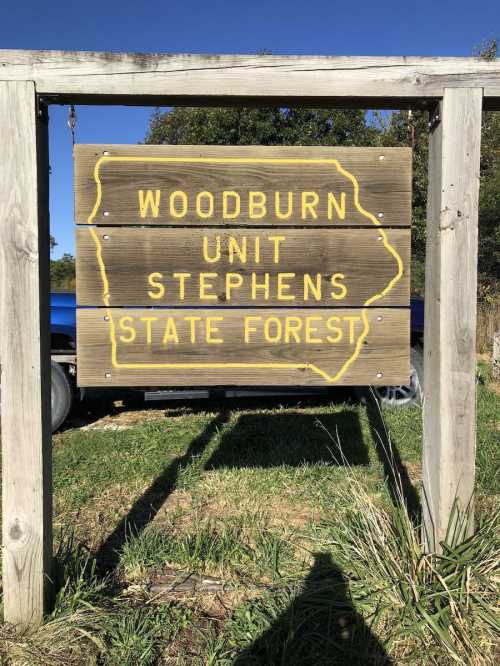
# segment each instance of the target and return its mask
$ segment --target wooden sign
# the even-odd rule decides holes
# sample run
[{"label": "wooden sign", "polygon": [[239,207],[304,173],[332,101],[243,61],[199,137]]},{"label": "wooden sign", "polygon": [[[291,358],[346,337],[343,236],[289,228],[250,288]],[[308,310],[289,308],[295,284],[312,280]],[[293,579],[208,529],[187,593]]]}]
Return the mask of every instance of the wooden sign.
[{"label": "wooden sign", "polygon": [[78,378],[80,386],[329,385],[397,384],[409,381],[409,283],[411,184],[411,150],[398,148],[197,147],[177,146],[75,146],[77,246]]}]

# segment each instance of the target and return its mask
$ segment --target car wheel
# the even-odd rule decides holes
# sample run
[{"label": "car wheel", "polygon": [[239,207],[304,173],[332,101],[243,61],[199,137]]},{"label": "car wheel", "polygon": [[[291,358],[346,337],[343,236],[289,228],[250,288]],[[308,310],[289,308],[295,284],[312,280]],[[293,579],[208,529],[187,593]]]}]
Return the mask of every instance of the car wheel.
[{"label": "car wheel", "polygon": [[392,408],[398,408],[414,406],[418,406],[422,404],[423,394],[423,349],[419,346],[412,346],[410,354],[410,359],[411,371],[409,385],[378,387],[373,387],[374,393],[381,405]]},{"label": "car wheel", "polygon": [[73,392],[67,375],[64,371],[60,364],[52,361],[51,364],[51,405],[52,433],[60,427],[67,417],[72,405],[73,399]]}]

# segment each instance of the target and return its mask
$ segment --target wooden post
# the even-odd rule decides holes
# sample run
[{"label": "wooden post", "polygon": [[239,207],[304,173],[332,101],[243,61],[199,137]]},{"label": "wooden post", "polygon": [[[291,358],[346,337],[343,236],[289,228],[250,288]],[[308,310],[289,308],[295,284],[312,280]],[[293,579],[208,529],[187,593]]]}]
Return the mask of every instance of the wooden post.
[{"label": "wooden post", "polygon": [[47,120],[37,108],[35,85],[30,81],[12,82],[0,81],[0,143],[1,147],[0,178],[0,323],[2,476],[4,620],[22,626],[40,623],[47,603],[52,560],[50,383],[49,336],[49,267]]},{"label": "wooden post", "polygon": [[493,342],[493,348],[492,371],[492,379],[495,381],[500,381],[500,330],[494,333]]},{"label": "wooden post", "polygon": [[467,523],[460,528],[455,507],[461,512],[471,503],[474,486],[475,462],[475,408],[477,241],[482,88],[446,88],[431,125],[429,152],[429,182],[426,261],[424,367],[425,400],[424,405],[423,481],[424,537],[429,551],[439,551],[446,537],[451,515],[452,531],[447,538],[452,539],[453,530],[460,530],[459,539],[463,539],[473,528],[472,506]]}]

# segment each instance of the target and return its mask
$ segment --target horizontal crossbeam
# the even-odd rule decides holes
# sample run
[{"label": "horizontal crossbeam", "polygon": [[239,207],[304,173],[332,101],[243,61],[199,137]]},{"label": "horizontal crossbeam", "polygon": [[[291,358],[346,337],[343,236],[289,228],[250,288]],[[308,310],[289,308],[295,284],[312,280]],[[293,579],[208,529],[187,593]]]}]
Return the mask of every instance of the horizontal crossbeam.
[{"label": "horizontal crossbeam", "polygon": [[476,58],[282,56],[266,55],[185,55],[133,53],[0,50],[0,80],[30,80],[35,82],[37,93],[56,103],[128,104],[132,105],[163,104],[191,105],[272,104],[397,108],[410,106],[442,97],[445,88],[472,87],[484,89],[485,108],[500,108],[500,60],[486,61]]}]

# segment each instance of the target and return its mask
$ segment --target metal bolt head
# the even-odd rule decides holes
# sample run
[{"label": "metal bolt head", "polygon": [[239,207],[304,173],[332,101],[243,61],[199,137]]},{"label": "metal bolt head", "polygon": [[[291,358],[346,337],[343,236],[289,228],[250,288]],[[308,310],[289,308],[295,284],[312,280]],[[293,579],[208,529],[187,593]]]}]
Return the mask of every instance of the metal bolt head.
[{"label": "metal bolt head", "polygon": [[104,317],[104,321],[110,321],[110,319],[109,315],[105,315]]},{"label": "metal bolt head", "polygon": [[379,379],[383,377],[383,373],[379,372],[380,373],[377,373],[376,377]]},{"label": "metal bolt head", "polygon": [[384,217],[384,213],[382,212],[378,212],[377,216],[380,220],[381,219]]},{"label": "metal bolt head", "polygon": [[110,212],[108,211],[104,211],[103,214],[105,217],[109,216],[110,214]]},{"label": "metal bolt head", "polygon": [[110,152],[106,150],[107,151],[103,151],[103,155],[105,156],[109,156],[110,154]]},{"label": "metal bolt head", "polygon": [[106,372],[104,376],[105,376],[106,380],[107,379],[111,378],[111,374],[110,372]]},{"label": "metal bolt head", "polygon": [[383,319],[384,318],[380,315],[377,316],[377,321],[382,321]]},{"label": "metal bolt head", "polygon": [[106,234],[105,234],[102,236],[103,240],[109,240],[110,238],[110,236]]},{"label": "metal bolt head", "polygon": [[385,155],[381,154],[383,155],[379,155],[378,159],[380,160],[378,161],[384,161],[385,159]]}]

